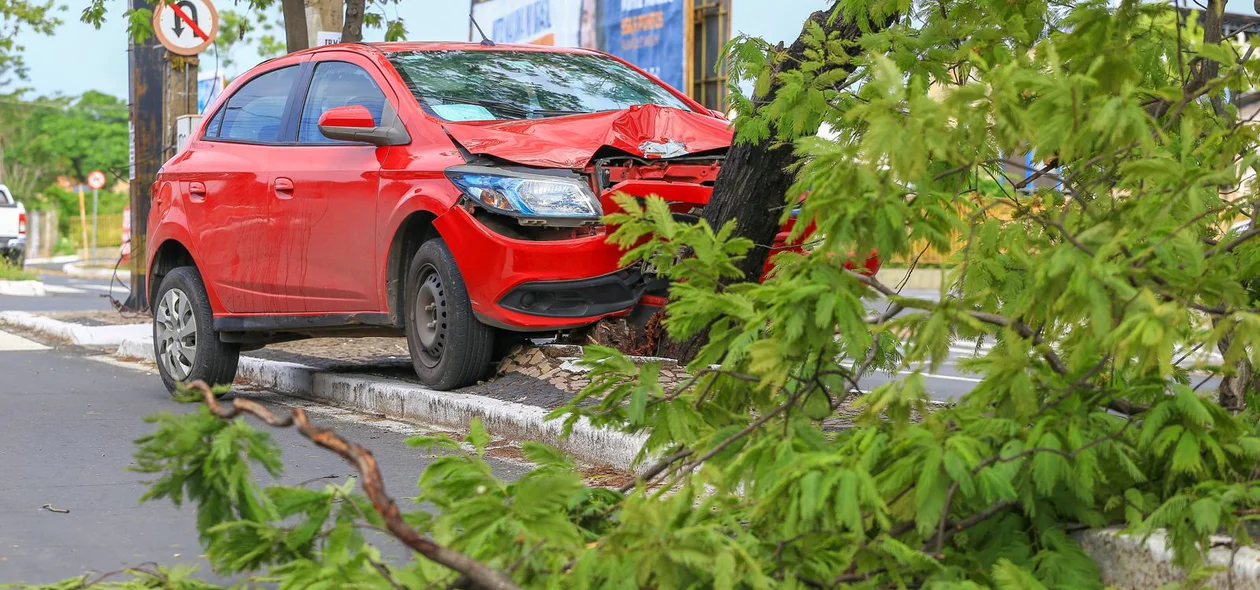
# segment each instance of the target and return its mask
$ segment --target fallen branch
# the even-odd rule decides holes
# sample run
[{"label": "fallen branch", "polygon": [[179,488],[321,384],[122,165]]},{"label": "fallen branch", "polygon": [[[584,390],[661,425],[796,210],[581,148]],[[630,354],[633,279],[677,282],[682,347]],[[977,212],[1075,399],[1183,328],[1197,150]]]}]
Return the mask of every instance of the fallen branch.
[{"label": "fallen branch", "polygon": [[302,408],[294,408],[288,416],[278,417],[256,402],[241,398],[233,398],[230,404],[221,404],[205,382],[198,380],[187,387],[201,393],[208,408],[219,418],[227,420],[244,413],[255,416],[270,426],[281,428],[296,426],[299,433],[316,444],[341,456],[359,472],[361,486],[376,510],[382,517],[390,534],[419,554],[459,573],[469,581],[473,587],[488,590],[519,590],[519,586],[507,575],[462,553],[438,544],[423,536],[404,522],[396,502],[386,494],[380,469],[370,450],[342,438],[331,430],[310,424]]}]

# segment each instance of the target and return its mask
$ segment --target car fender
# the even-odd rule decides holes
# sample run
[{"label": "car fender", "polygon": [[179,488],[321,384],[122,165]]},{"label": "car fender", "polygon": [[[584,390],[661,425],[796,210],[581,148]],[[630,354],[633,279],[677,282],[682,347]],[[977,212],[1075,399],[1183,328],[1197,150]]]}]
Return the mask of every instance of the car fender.
[{"label": "car fender", "polygon": [[[198,261],[197,251],[192,237],[185,224],[185,219],[182,210],[171,208],[160,220],[156,225],[149,228],[147,242],[150,247],[145,247],[146,263],[146,283],[152,279],[153,265],[157,253],[167,242],[175,242],[182,246],[190,255],[200,274],[206,271]],[[214,282],[206,279],[203,273],[202,282],[205,289],[213,312],[217,314],[226,309],[223,305],[214,287]],[[149,289],[158,287],[150,284]]]},{"label": "car fender", "polygon": [[416,213],[426,213],[436,218],[453,208],[458,200],[457,191],[441,173],[417,179],[383,178],[380,192],[381,202],[390,208],[381,212],[378,225],[377,247],[379,266],[378,283],[382,300],[389,304],[388,283],[390,272],[390,259],[397,235],[404,223]]}]

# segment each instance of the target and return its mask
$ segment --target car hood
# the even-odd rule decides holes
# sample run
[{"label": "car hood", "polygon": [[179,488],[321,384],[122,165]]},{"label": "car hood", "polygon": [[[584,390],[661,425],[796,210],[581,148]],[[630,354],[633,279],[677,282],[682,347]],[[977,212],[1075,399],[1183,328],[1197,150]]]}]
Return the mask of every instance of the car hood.
[{"label": "car hood", "polygon": [[[669,149],[681,147],[687,153],[697,153],[730,147],[732,132],[729,122],[699,113],[655,105],[639,105],[622,110],[538,119],[488,122],[449,122],[443,124],[449,135],[471,153],[492,156],[527,166],[562,168],[585,168],[597,151],[606,146],[640,157],[670,157],[683,154]],[[648,152],[665,147],[665,152],[645,153],[645,146]]]}]

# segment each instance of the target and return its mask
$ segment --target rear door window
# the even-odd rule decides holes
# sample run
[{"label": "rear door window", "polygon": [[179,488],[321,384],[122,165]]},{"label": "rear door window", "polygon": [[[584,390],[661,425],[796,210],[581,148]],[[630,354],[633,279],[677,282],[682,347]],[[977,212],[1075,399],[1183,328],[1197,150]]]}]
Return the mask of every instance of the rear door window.
[{"label": "rear door window", "polygon": [[323,135],[318,128],[319,119],[327,110],[338,107],[355,105],[365,107],[371,114],[376,125],[380,126],[386,100],[385,95],[369,73],[361,67],[347,62],[335,61],[324,61],[317,64],[300,118],[298,138],[299,143],[341,143]]},{"label": "rear door window", "polygon": [[240,87],[220,110],[207,128],[206,138],[256,143],[273,143],[281,141],[281,131],[285,110],[291,90],[298,80],[300,68],[296,66],[288,66],[259,75]]}]

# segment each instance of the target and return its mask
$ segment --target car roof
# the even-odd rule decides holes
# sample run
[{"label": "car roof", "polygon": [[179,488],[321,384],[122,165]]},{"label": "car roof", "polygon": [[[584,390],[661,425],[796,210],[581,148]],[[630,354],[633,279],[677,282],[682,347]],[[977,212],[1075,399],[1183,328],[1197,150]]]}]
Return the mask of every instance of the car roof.
[{"label": "car roof", "polygon": [[500,44],[486,45],[470,42],[428,41],[403,41],[401,42],[366,43],[347,43],[316,47],[299,53],[317,53],[334,50],[350,50],[368,54],[376,52],[391,53],[433,51],[525,51],[529,52],[604,55],[600,52],[584,48],[562,47],[526,44]]}]

